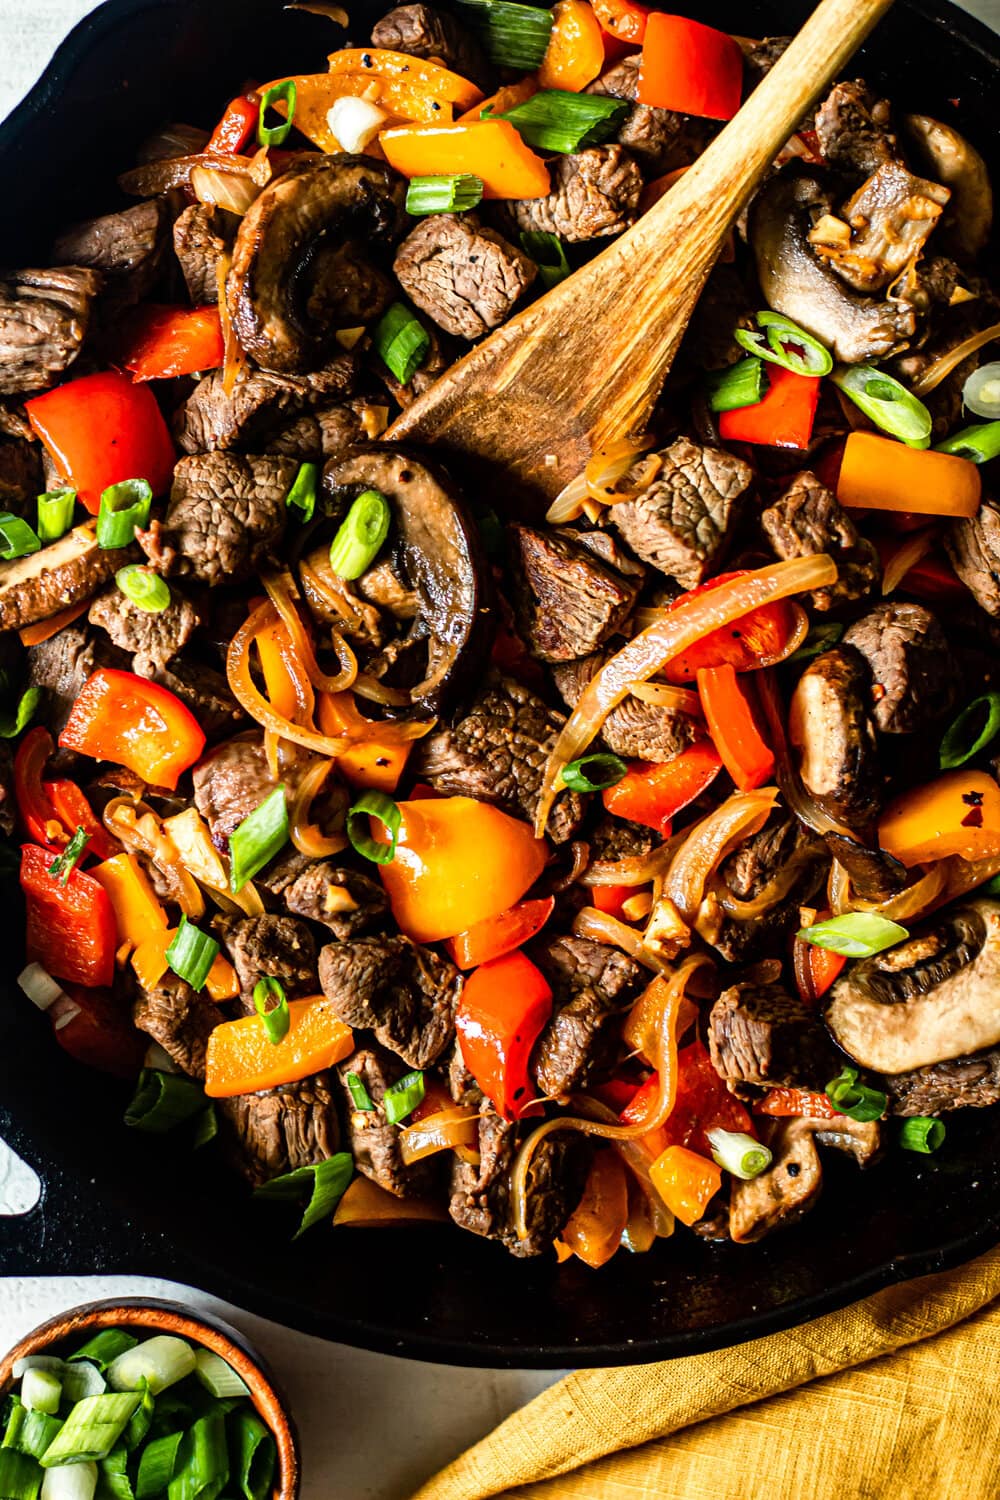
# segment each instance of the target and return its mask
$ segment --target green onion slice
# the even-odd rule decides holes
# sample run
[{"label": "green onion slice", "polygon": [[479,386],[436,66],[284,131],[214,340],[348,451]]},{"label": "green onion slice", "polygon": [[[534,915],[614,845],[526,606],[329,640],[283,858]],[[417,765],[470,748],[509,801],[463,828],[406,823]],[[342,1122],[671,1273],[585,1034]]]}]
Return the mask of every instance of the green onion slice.
[{"label": "green onion slice", "polygon": [[528,255],[537,265],[540,279],[548,290],[570,276],[571,272],[562,240],[556,235],[548,232],[527,230],[521,232],[520,237],[523,248]]},{"label": "green onion slice", "polygon": [[174,973],[184,980],[196,991],[202,991],[213,963],[220,950],[218,942],[193,924],[182,914],[177,932],[166,952],[167,962]]},{"label": "green onion slice", "polygon": [[843,635],[845,628],[843,624],[832,622],[814,625],[810,628],[801,646],[786,659],[788,664],[810,660],[824,653],[837,643]]},{"label": "green onion slice", "polygon": [[212,1396],[218,1399],[237,1397],[249,1397],[251,1393],[249,1388],[227,1361],[207,1348],[202,1347],[196,1350],[196,1376]]},{"label": "green onion slice", "polygon": [[90,837],[79,825],[66,847],[48,867],[48,873],[54,877],[60,877],[60,883],[65,887],[74,869],[83,856]]},{"label": "green onion slice", "polygon": [[123,1439],[123,1446],[130,1453],[142,1445],[149,1433],[153,1421],[155,1405],[154,1395],[149,1380],[144,1376],[140,1376],[136,1388],[140,1395],[140,1403],[127,1424]]},{"label": "green onion slice", "polygon": [[218,1136],[218,1118],[214,1103],[209,1102],[201,1113],[196,1116],[191,1139],[191,1150],[196,1150],[208,1144]]},{"label": "green onion slice", "polygon": [[315,462],[302,462],[286,497],[286,507],[298,509],[301,513],[301,521],[310,522],[314,516],[317,499],[318,466]]},{"label": "green onion slice", "polygon": [[102,1371],[121,1354],[136,1346],[139,1340],[122,1329],[104,1329],[88,1340],[68,1358],[69,1362],[84,1360],[90,1361]]},{"label": "green onion slice", "polygon": [[274,1045],[279,1045],[289,1030],[290,1016],[285,989],[279,980],[271,976],[262,976],[256,983],[253,990],[253,1001],[256,1013],[262,1019],[269,1041]]},{"label": "green onion slice", "polygon": [[349,1091],[354,1109],[363,1112],[374,1112],[375,1106],[368,1091],[359,1075],[354,1072],[349,1072],[344,1076]]},{"label": "green onion slice", "polygon": [[972,425],[961,430],[935,446],[935,451],[946,453],[965,458],[973,463],[980,464],[991,461],[1000,455],[1000,421],[994,421],[983,424]]},{"label": "green onion slice", "polygon": [[400,385],[407,385],[426,357],[430,347],[430,337],[415,315],[404,304],[396,302],[390,306],[375,326],[372,336],[375,350]]},{"label": "green onion slice", "polygon": [[[380,792],[371,790],[365,792],[356,800],[347,813],[345,825],[348,837],[355,850],[364,857],[376,863],[385,864],[392,862],[395,854],[401,820],[400,810],[395,800]],[[376,841],[371,835],[367,821],[368,817],[374,817],[384,826],[389,835],[389,844]]]},{"label": "green onion slice", "polygon": [[152,492],[149,483],[142,479],[130,479],[111,486],[101,494],[96,531],[98,546],[103,549],[117,549],[132,544],[137,529],[145,528],[148,524],[152,500]]},{"label": "green onion slice", "polygon": [[965,764],[989,745],[1000,730],[1000,693],[989,692],[975,699],[963,709],[942,738],[939,755],[939,765],[941,769],[955,769]]},{"label": "green onion slice", "polygon": [[171,591],[166,581],[148,565],[135,563],[127,565],[116,572],[115,580],[119,590],[139,608],[150,613],[162,612],[171,605]]},{"label": "green onion slice", "polygon": [[134,1493],[128,1472],[128,1452],[124,1445],[119,1445],[104,1459],[100,1461],[101,1500],[105,1500],[105,1496],[111,1496],[113,1500],[135,1500]]},{"label": "green onion slice", "polygon": [[942,1146],[946,1133],[945,1123],[938,1118],[918,1116],[914,1116],[903,1121],[899,1136],[899,1144],[904,1149],[922,1154],[931,1154]]},{"label": "green onion slice", "polygon": [[409,1116],[425,1096],[425,1081],[423,1071],[413,1071],[406,1074],[395,1083],[385,1090],[382,1105],[388,1124],[399,1124]]},{"label": "green onion slice", "polygon": [[230,836],[230,889],[235,895],[284,847],[289,837],[288,809],[284,785],[280,784],[243,821]]},{"label": "green onion slice", "polygon": [[[258,142],[260,146],[282,145],[287,138],[293,125],[296,107],[296,85],[294,79],[290,78],[277,83],[265,90],[261,96],[258,126]],[[278,126],[269,127],[264,124],[267,109],[274,106],[279,99],[287,104],[287,115]]]},{"label": "green onion slice", "polygon": [[36,1500],[39,1494],[43,1476],[38,1464],[31,1456],[22,1453],[10,1447],[0,1449],[0,1494],[7,1500]]},{"label": "green onion slice", "polygon": [[858,1082],[859,1074],[856,1068],[845,1066],[837,1077],[826,1085],[826,1095],[839,1112],[859,1122],[870,1122],[880,1119],[887,1109],[887,1097],[885,1093],[868,1087]]},{"label": "green onion slice", "polygon": [[201,1085],[195,1080],[182,1075],[145,1068],[140,1075],[135,1093],[125,1113],[124,1122],[129,1127],[153,1134],[165,1133],[196,1117],[205,1108],[205,1098]]},{"label": "green onion slice", "polygon": [[719,413],[758,404],[767,392],[769,384],[763,360],[757,358],[741,360],[725,369],[709,376],[706,386],[708,404],[711,411]]},{"label": "green onion slice", "polygon": [[549,44],[554,18],[551,10],[507,0],[459,0],[462,20],[474,31],[491,61],[496,65],[524,71],[533,71],[542,63]]},{"label": "green onion slice", "polygon": [[26,521],[10,512],[4,511],[0,513],[0,560],[9,561],[29,555],[40,550],[42,544],[37,534]]},{"label": "green onion slice", "polygon": [[769,1148],[748,1134],[741,1132],[732,1132],[719,1127],[706,1132],[712,1151],[712,1157],[715,1163],[741,1180],[751,1180],[765,1171],[772,1161],[772,1153]]},{"label": "green onion slice", "polygon": [[615,132],[632,107],[629,101],[603,95],[590,95],[558,90],[542,90],[495,118],[504,119],[513,124],[527,144],[539,151],[570,154],[607,141]]},{"label": "green onion slice", "polygon": [[37,500],[37,530],[40,541],[45,544],[58,540],[72,527],[76,498],[76,491],[68,488],[60,488],[38,495]]},{"label": "green onion slice", "polygon": [[922,449],[929,447],[933,421],[927,407],[894,377],[872,365],[839,366],[832,376],[834,382],[880,429],[911,447]]},{"label": "green onion slice", "polygon": [[49,1415],[58,1413],[62,1392],[62,1382],[54,1371],[38,1368],[33,1368],[26,1371],[21,1382],[20,1398],[23,1406],[29,1410]]},{"label": "green onion slice", "polygon": [[245,1500],[266,1500],[272,1493],[276,1461],[276,1449],[273,1437],[256,1413],[244,1409],[235,1415],[233,1422],[235,1441],[235,1457],[240,1488]]},{"label": "green onion slice", "polygon": [[994,876],[978,888],[977,894],[988,896],[996,897],[1000,896],[1000,874]]},{"label": "green onion slice", "polygon": [[754,315],[759,331],[737,328],[734,332],[736,342],[751,354],[795,373],[808,376],[826,376],[833,370],[833,356],[825,346],[798,325],[779,314],[769,310],[761,310]]},{"label": "green onion slice", "polygon": [[181,1430],[152,1440],[143,1450],[140,1456],[135,1487],[136,1500],[149,1500],[165,1492],[174,1474],[179,1449],[184,1435]]},{"label": "green onion slice", "polygon": [[907,929],[899,924],[877,914],[857,912],[840,915],[799,930],[796,935],[799,939],[851,958],[863,958],[872,956],[906,939],[909,935]]},{"label": "green onion slice", "polygon": [[309,1200],[294,1239],[298,1238],[316,1223],[330,1216],[353,1176],[353,1160],[349,1152],[340,1152],[317,1164],[305,1166],[271,1180],[256,1189],[255,1197],[277,1202],[300,1201],[308,1191]]},{"label": "green onion slice", "polygon": [[29,1409],[13,1396],[14,1404],[3,1440],[3,1448],[11,1448],[38,1461],[54,1440],[63,1425],[61,1419],[56,1415]]},{"label": "green onion slice", "polygon": [[386,497],[376,490],[370,489],[363,492],[355,499],[331,544],[329,555],[331,568],[336,575],[348,581],[359,579],[373,562],[387,537],[391,521],[391,511]]},{"label": "green onion slice", "polygon": [[9,739],[21,734],[32,718],[42,698],[42,689],[37,686],[30,686],[21,696],[14,711],[0,711],[0,738]]},{"label": "green onion slice", "polygon": [[217,1406],[198,1419],[183,1437],[175,1463],[175,1472],[167,1487],[168,1500],[216,1500],[229,1479],[229,1465],[224,1416]]},{"label": "green onion slice", "polygon": [[416,216],[447,212],[463,212],[476,207],[483,197],[484,185],[479,177],[469,174],[458,174],[450,176],[419,176],[411,179],[407,191],[405,205],[407,213]]},{"label": "green onion slice", "polygon": [[132,1349],[124,1352],[108,1367],[107,1376],[110,1387],[117,1391],[139,1392],[140,1397],[148,1392],[155,1396],[195,1372],[196,1362],[194,1350],[186,1340],[176,1336],[160,1334],[143,1340]]},{"label": "green onion slice", "polygon": [[40,1460],[43,1469],[63,1464],[96,1461],[105,1458],[117,1444],[129,1420],[140,1402],[140,1394],[131,1393],[105,1394],[85,1398],[75,1403],[56,1437]]},{"label": "green onion slice", "polygon": [[626,762],[618,756],[608,752],[593,752],[566,764],[562,771],[562,783],[572,791],[587,793],[599,791],[615,785],[626,776],[628,768]]}]

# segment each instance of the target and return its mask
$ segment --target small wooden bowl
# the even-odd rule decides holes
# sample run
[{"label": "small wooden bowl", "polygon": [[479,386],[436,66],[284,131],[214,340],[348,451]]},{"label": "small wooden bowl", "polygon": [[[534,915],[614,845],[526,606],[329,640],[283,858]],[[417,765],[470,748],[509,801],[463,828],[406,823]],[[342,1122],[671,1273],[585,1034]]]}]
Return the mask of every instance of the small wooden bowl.
[{"label": "small wooden bowl", "polygon": [[255,1409],[274,1437],[277,1451],[277,1476],[272,1500],[297,1500],[300,1489],[300,1464],[297,1434],[285,1401],[260,1358],[237,1331],[209,1315],[193,1316],[174,1304],[162,1300],[137,1298],[94,1302],[77,1307],[56,1316],[31,1331],[0,1360],[0,1399],[7,1394],[12,1382],[14,1363],[25,1356],[40,1353],[68,1340],[82,1341],[88,1334],[107,1327],[128,1327],[137,1333],[175,1335],[205,1347],[225,1359],[248,1386]]}]

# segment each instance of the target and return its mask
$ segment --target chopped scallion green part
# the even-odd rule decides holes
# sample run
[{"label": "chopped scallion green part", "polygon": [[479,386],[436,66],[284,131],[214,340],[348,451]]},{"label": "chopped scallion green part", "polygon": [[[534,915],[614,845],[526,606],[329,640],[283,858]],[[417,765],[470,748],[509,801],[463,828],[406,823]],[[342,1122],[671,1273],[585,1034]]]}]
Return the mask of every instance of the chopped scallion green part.
[{"label": "chopped scallion green part", "polygon": [[942,1145],[946,1135],[946,1126],[939,1118],[915,1116],[904,1120],[900,1129],[899,1144],[904,1149],[922,1154],[931,1154]]},{"label": "chopped scallion green part", "polygon": [[399,1124],[406,1119],[423,1099],[425,1094],[425,1081],[423,1071],[413,1071],[406,1074],[384,1091],[382,1105],[388,1124]]},{"label": "chopped scallion green part", "polygon": [[[351,844],[358,853],[375,863],[388,864],[394,859],[401,820],[400,810],[396,802],[384,793],[370,790],[363,793],[348,811],[345,822],[346,831]],[[389,843],[379,842],[372,836],[367,819],[373,816],[389,833]]]},{"label": "chopped scallion green part", "polygon": [[28,1409],[17,1396],[11,1396],[11,1407],[2,1443],[2,1448],[10,1448],[38,1460],[51,1443],[63,1424],[58,1416],[40,1411]]},{"label": "chopped scallion green part", "polygon": [[72,526],[76,500],[76,491],[68,488],[61,488],[40,494],[37,498],[37,530],[40,541],[44,544],[56,541],[64,535]]},{"label": "chopped scallion green part", "polygon": [[283,986],[280,981],[272,976],[262,976],[255,984],[253,992],[253,1001],[256,1013],[262,1019],[269,1041],[274,1045],[279,1045],[287,1034],[290,1023],[290,1016],[286,994]]},{"label": "chopped scallion green part", "polygon": [[716,414],[757,404],[762,400],[768,389],[768,379],[763,362],[760,358],[743,359],[721,371],[715,372],[708,377],[706,389],[709,408]]},{"label": "chopped scallion green part", "polygon": [[14,712],[0,712],[0,738],[9,739],[21,734],[32,718],[41,700],[43,689],[38,686],[30,686],[20,697]]},{"label": "chopped scallion green part", "polygon": [[899,924],[874,913],[857,912],[840,915],[801,929],[796,934],[799,939],[851,958],[863,958],[872,956],[908,938],[907,929]]},{"label": "chopped scallion green part", "polygon": [[115,573],[115,580],[119,590],[139,608],[150,613],[157,613],[166,610],[171,604],[171,591],[166,581],[148,565],[135,563],[127,565]]},{"label": "chopped scallion green part", "polygon": [[939,755],[939,767],[944,770],[957,768],[965,764],[989,745],[1000,731],[1000,693],[989,692],[975,699],[963,709],[942,738]]},{"label": "chopped scallion green part", "polygon": [[483,197],[484,185],[479,177],[469,174],[458,174],[450,176],[424,176],[411,178],[408,186],[405,205],[408,214],[418,216],[439,213],[467,211],[477,206]]},{"label": "chopped scallion green part", "polygon": [[348,1152],[340,1152],[317,1164],[305,1166],[268,1181],[256,1190],[255,1197],[278,1202],[300,1201],[308,1191],[310,1197],[302,1219],[294,1238],[298,1238],[316,1223],[330,1216],[353,1176],[353,1159]]},{"label": "chopped scallion green part", "polygon": [[628,101],[604,95],[591,95],[554,89],[542,90],[495,118],[504,119],[515,126],[524,141],[538,151],[571,154],[605,142],[613,135],[632,106]]},{"label": "chopped scallion green part", "polygon": [[136,531],[148,525],[152,501],[152,489],[144,479],[129,479],[111,486],[102,493],[97,521],[96,535],[99,547],[106,550],[122,548],[131,545]]},{"label": "chopped scallion green part", "polygon": [[146,1388],[155,1397],[161,1392],[194,1372],[196,1367],[195,1353],[188,1341],[172,1335],[155,1335],[123,1353],[108,1367],[107,1376],[110,1387],[116,1391],[142,1392]]},{"label": "chopped scallion green part", "polygon": [[136,1388],[140,1395],[140,1403],[127,1424],[123,1439],[123,1447],[130,1453],[141,1446],[147,1437],[152,1425],[155,1406],[154,1395],[146,1378],[141,1377]]},{"label": "chopped scallion green part", "polygon": [[205,1107],[205,1098],[201,1085],[196,1081],[183,1075],[145,1068],[140,1075],[134,1096],[125,1113],[124,1123],[132,1128],[149,1133],[163,1134],[196,1117]]},{"label": "chopped scallion green part", "polygon": [[935,446],[935,451],[962,457],[976,464],[990,462],[1000,454],[1000,421],[994,421],[983,424],[976,424],[963,429]]},{"label": "chopped scallion green part", "polygon": [[48,867],[48,873],[54,877],[59,877],[61,885],[66,886],[74,869],[82,857],[90,838],[83,828],[78,826],[66,847]]},{"label": "chopped scallion green part", "polygon": [[250,1389],[228,1362],[212,1351],[203,1347],[196,1350],[196,1374],[199,1380],[212,1396],[219,1399],[235,1397],[250,1397]]},{"label": "chopped scallion green part", "polygon": [[571,790],[584,793],[600,791],[615,785],[626,776],[628,768],[626,762],[616,755],[608,752],[593,752],[566,764],[562,771],[562,783]]},{"label": "chopped scallion green part", "polygon": [[302,462],[286,497],[286,507],[298,509],[301,513],[301,521],[310,522],[314,516],[317,499],[318,466],[315,462]]},{"label": "chopped scallion green part", "polygon": [[354,1072],[349,1072],[344,1076],[349,1091],[354,1109],[363,1112],[373,1112],[375,1107],[370,1095],[359,1075]]},{"label": "chopped scallion green part", "polygon": [[200,992],[204,987],[209,972],[220,950],[220,943],[190,922],[186,916],[182,914],[176,934],[166,951],[167,962],[174,973],[184,980],[196,991]]},{"label": "chopped scallion green part", "polygon": [[183,1431],[177,1431],[153,1440],[141,1452],[135,1486],[136,1500],[149,1500],[165,1492],[174,1474],[179,1450],[184,1435]]},{"label": "chopped scallion green part", "polygon": [[[289,78],[273,85],[261,94],[258,127],[258,142],[260,146],[282,145],[287,138],[293,125],[296,107],[296,85],[294,79]],[[265,117],[267,109],[276,105],[278,101],[284,102],[287,108],[285,117],[280,125],[269,127],[265,125]]]},{"label": "chopped scallion green part", "polygon": [[387,537],[391,521],[391,511],[386,497],[376,490],[370,488],[356,497],[330,546],[329,558],[332,571],[339,577],[349,581],[357,580],[373,562]]},{"label": "chopped scallion green part", "polygon": [[430,337],[419,321],[405,305],[397,302],[390,306],[375,326],[372,337],[375,350],[400,385],[406,386],[423,362],[430,348]]},{"label": "chopped scallion green part", "polygon": [[43,1480],[43,1472],[36,1460],[10,1447],[0,1449],[0,1494],[7,1500],[38,1500]]},{"label": "chopped scallion green part", "polygon": [[52,1371],[35,1368],[26,1371],[21,1384],[20,1398],[24,1407],[31,1411],[52,1415],[58,1413],[62,1392],[62,1384],[58,1376]]},{"label": "chopped scallion green part", "polygon": [[[105,1458],[100,1461],[99,1470],[99,1481],[101,1485],[102,1500],[134,1500],[134,1494],[128,1472],[128,1452],[124,1445],[119,1445]],[[53,1474],[58,1471],[48,1471]]]},{"label": "chopped scallion green part", "polygon": [[167,1488],[167,1500],[216,1500],[229,1479],[229,1462],[223,1413],[217,1407],[198,1419],[184,1436],[175,1463],[175,1472]]},{"label": "chopped scallion green part", "polygon": [[927,407],[894,377],[872,365],[839,366],[832,376],[834,382],[880,429],[911,447],[922,449],[929,447],[933,421]]},{"label": "chopped scallion green part", "polygon": [[82,1360],[90,1361],[103,1371],[119,1355],[136,1346],[139,1341],[135,1336],[119,1329],[103,1329],[87,1341],[67,1359],[70,1363]]},{"label": "chopped scallion green part", "polygon": [[253,1411],[241,1410],[234,1420],[237,1475],[244,1500],[268,1500],[273,1488],[276,1459],[276,1449],[273,1437],[258,1416]]},{"label": "chopped scallion green part", "polygon": [[495,65],[532,72],[542,63],[549,44],[553,23],[552,10],[506,0],[459,0],[462,19],[476,34],[489,58]]},{"label": "chopped scallion green part", "polygon": [[712,1158],[722,1168],[741,1180],[751,1180],[762,1173],[771,1163],[772,1153],[769,1148],[748,1134],[741,1132],[732,1132],[719,1127],[707,1131],[707,1137],[712,1149]]},{"label": "chopped scallion green part", "polygon": [[843,624],[832,622],[813,625],[809,630],[802,644],[787,660],[788,664],[810,660],[822,654],[838,642],[846,629]]},{"label": "chopped scallion green part", "polygon": [[839,1112],[859,1122],[869,1122],[881,1119],[887,1107],[887,1097],[885,1093],[868,1087],[858,1082],[859,1074],[856,1068],[845,1066],[837,1077],[826,1085],[826,1095]]},{"label": "chopped scallion green part", "polygon": [[0,513],[0,560],[9,561],[32,554],[40,550],[42,544],[37,534],[26,521],[10,512],[4,511]]},{"label": "chopped scallion green part", "polygon": [[537,265],[540,278],[546,289],[550,289],[568,277],[571,273],[562,240],[555,234],[543,231],[522,230],[520,236],[522,245],[526,253]]},{"label": "chopped scallion green part", "polygon": [[99,1460],[106,1457],[117,1444],[130,1418],[141,1401],[139,1394],[131,1392],[119,1394],[103,1394],[85,1398],[75,1403],[56,1437],[40,1460],[43,1468]]},{"label": "chopped scallion green part", "polygon": [[191,1139],[192,1150],[197,1150],[213,1141],[218,1134],[218,1118],[214,1103],[209,1102],[201,1113],[196,1116]]},{"label": "chopped scallion green part", "polygon": [[797,374],[820,377],[828,375],[833,370],[833,358],[829,350],[813,336],[783,316],[770,310],[756,312],[757,331],[738,328],[734,331],[735,341],[751,354]]},{"label": "chopped scallion green part", "polygon": [[230,889],[235,895],[284,847],[289,837],[288,809],[284,785],[280,784],[249,814],[230,836]]}]

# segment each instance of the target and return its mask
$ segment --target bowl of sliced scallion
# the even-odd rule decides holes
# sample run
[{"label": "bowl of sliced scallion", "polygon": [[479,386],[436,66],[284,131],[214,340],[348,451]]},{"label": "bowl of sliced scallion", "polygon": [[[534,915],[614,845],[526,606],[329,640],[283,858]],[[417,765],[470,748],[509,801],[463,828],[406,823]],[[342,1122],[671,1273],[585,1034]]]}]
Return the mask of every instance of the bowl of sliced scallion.
[{"label": "bowl of sliced scallion", "polygon": [[166,1301],[133,1299],[93,1303],[67,1311],[32,1331],[0,1361],[0,1497],[4,1500],[255,1500],[295,1500],[299,1491],[299,1462],[296,1435],[285,1404],[264,1367],[239,1334],[214,1318],[192,1316]]}]

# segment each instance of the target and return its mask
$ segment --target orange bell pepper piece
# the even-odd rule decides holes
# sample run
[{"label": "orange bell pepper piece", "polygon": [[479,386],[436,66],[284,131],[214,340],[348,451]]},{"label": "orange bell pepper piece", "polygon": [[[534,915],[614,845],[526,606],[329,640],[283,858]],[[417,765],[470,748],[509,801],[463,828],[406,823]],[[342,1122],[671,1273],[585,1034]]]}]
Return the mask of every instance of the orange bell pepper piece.
[{"label": "orange bell pepper piece", "polygon": [[754,1112],[773,1117],[805,1117],[827,1119],[839,1118],[840,1114],[825,1093],[788,1087],[777,1087],[771,1089],[754,1107]]},{"label": "orange bell pepper piece", "polygon": [[604,1149],[595,1155],[581,1200],[561,1232],[560,1239],[584,1264],[596,1269],[607,1263],[619,1248],[628,1218],[628,1190],[626,1172],[620,1157],[612,1149]]},{"label": "orange bell pepper piece", "polygon": [[722,1169],[709,1159],[679,1145],[673,1145],[666,1148],[651,1166],[650,1175],[654,1185],[671,1212],[686,1225],[691,1226],[702,1217],[711,1199],[722,1185]]},{"label": "orange bell pepper piece", "polygon": [[753,405],[721,413],[719,419],[719,433],[725,442],[744,442],[760,445],[804,449],[810,443],[820,391],[821,378],[799,374],[774,364],[768,364],[769,388],[761,401]]},{"label": "orange bell pepper piece", "polygon": [[213,306],[190,308],[146,304],[129,317],[124,341],[119,351],[120,361],[137,382],[174,377],[212,370],[222,366],[225,356],[224,341],[218,308]]},{"label": "orange bell pepper piece", "polygon": [[393,1195],[363,1175],[358,1175],[348,1186],[335,1209],[332,1222],[336,1226],[368,1227],[429,1222],[437,1223],[449,1221],[449,1216],[443,1205],[431,1201],[409,1197],[403,1198]]},{"label": "orange bell pepper piece", "polygon": [[625,778],[601,793],[605,808],[609,813],[655,829],[664,837],[669,836],[672,818],[706,790],[723,766],[720,755],[711,742],[706,740],[695,743],[666,763],[631,762]]},{"label": "orange bell pepper piece", "polygon": [[837,486],[837,498],[846,507],[970,518],[977,513],[981,501],[982,483],[979,467],[967,459],[929,449],[920,450],[872,433],[858,431],[850,433],[845,446]]},{"label": "orange bell pepper piece", "polygon": [[556,0],[553,10],[553,26],[548,47],[537,75],[541,89],[556,89],[579,93],[600,73],[604,63],[604,50],[601,26],[588,0]]},{"label": "orange bell pepper piece", "polygon": [[486,115],[500,116],[530,98],[539,91],[539,85],[535,77],[529,76],[512,83],[503,85],[496,93],[482,100],[471,109],[459,116],[457,123],[467,123],[482,120]]},{"label": "orange bell pepper piece", "polygon": [[50,639],[66,626],[72,623],[88,610],[91,600],[88,598],[54,615],[19,630],[18,634],[22,645],[27,648]]},{"label": "orange bell pepper piece", "polygon": [[630,0],[592,0],[593,8],[601,28],[619,41],[640,46],[644,39],[648,19],[651,13],[650,8]]},{"label": "orange bell pepper piece", "polygon": [[354,1049],[353,1032],[337,1017],[325,996],[319,995],[289,1002],[289,1029],[280,1043],[270,1042],[262,1016],[253,1015],[222,1023],[210,1033],[207,1048],[205,1093],[212,1098],[228,1097],[270,1089],[308,1077],[331,1067],[350,1055]]},{"label": "orange bell pepper piece", "polygon": [[406,178],[428,175],[470,174],[478,177],[484,182],[484,197],[488,199],[527,199],[545,197],[550,192],[550,177],[544,162],[524,142],[514,126],[507,120],[484,120],[441,126],[400,126],[384,130],[378,139],[390,164]]},{"label": "orange bell pepper piece", "polygon": [[[449,70],[440,63],[417,58],[407,53],[375,48],[357,48],[338,51],[328,55],[330,75],[335,76],[346,74],[366,74],[390,81],[406,90],[419,90],[421,94],[441,104],[451,104],[461,110],[468,110],[482,98],[482,91],[468,80]],[[415,118],[432,118],[429,114]]]},{"label": "orange bell pepper piece", "polygon": [[91,674],[77,697],[59,740],[60,746],[100,760],[108,760],[134,771],[148,783],[175,791],[179,776],[197,761],[205,746],[205,736],[191,712],[172,692],[132,672],[102,668]]},{"label": "orange bell pepper piece", "polygon": [[541,930],[550,917],[555,905],[554,897],[522,901],[495,917],[486,919],[445,942],[445,946],[458,967],[463,970],[471,969],[518,949]]},{"label": "orange bell pepper piece", "polygon": [[1000,786],[985,772],[965,768],[944,773],[932,781],[900,794],[883,810],[878,829],[879,843],[888,853],[909,867],[957,855],[973,862],[1000,853]]},{"label": "orange bell pepper piece", "polygon": [[711,737],[720,758],[739,790],[750,791],[762,785],[774,773],[775,761],[773,753],[764,741],[757,726],[749,696],[749,685],[737,677],[732,665],[698,669],[697,677],[698,691]]},{"label": "orange bell pepper piece", "polygon": [[[500,915],[521,898],[542,872],[548,855],[544,841],[535,839],[530,826],[489,805],[465,796],[399,802],[401,819],[394,859],[378,868],[394,917],[403,932],[417,942],[433,942],[455,936],[478,923]],[[376,842],[389,843],[389,836],[381,822],[371,819],[371,833]]]},{"label": "orange bell pepper piece", "polygon": [[126,943],[136,948],[157,931],[165,932],[168,926],[167,916],[136,856],[130,852],[122,852],[106,860],[88,872],[106,891],[114,911],[119,945]]},{"label": "orange bell pepper piece", "polygon": [[[142,988],[148,990],[155,989],[169,968],[166,954],[177,932],[176,928],[158,930],[147,935],[132,953],[130,962]],[[215,957],[205,982],[205,987],[211,999],[218,1003],[235,998],[239,993],[239,984],[234,968],[220,952]]]},{"label": "orange bell pepper piece", "polygon": [[730,120],[740,108],[743,79],[743,57],[741,49],[732,36],[697,21],[655,11],[647,20],[638,80],[637,99],[642,103],[713,120]]},{"label": "orange bell pepper piece", "polygon": [[318,721],[321,732],[333,738],[349,730],[353,732],[360,723],[366,725],[369,736],[351,745],[337,757],[337,769],[347,784],[357,788],[372,788],[388,793],[394,792],[404,771],[413,743],[379,739],[379,722],[363,720],[350,693],[335,694],[323,693],[318,696]]},{"label": "orange bell pepper piece", "polygon": [[552,991],[541,972],[522,952],[513,952],[479,967],[465,982],[456,1012],[456,1028],[463,1061],[499,1114],[509,1121],[540,1112],[540,1106],[533,1102],[534,1089],[528,1071],[531,1051],[552,1010]]},{"label": "orange bell pepper piece", "polygon": [[[670,682],[678,685],[694,681],[699,668],[731,664],[737,672],[753,671],[781,659],[795,633],[799,617],[794,602],[786,599],[754,609],[729,626],[708,632],[695,644],[667,663],[661,674]],[[729,581],[745,575],[745,569],[719,575],[679,596],[669,607],[673,609],[701,594],[707,594]]]}]

